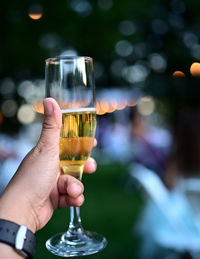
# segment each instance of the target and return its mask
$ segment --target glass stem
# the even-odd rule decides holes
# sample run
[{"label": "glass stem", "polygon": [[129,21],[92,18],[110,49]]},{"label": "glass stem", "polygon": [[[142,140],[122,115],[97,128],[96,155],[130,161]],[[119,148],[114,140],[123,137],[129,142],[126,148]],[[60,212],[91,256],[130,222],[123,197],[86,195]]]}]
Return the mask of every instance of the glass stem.
[{"label": "glass stem", "polygon": [[70,207],[70,220],[69,227],[67,231],[62,237],[62,241],[66,242],[69,245],[81,245],[85,243],[85,241],[81,240],[81,238],[83,234],[83,230],[81,222],[80,213],[80,208],[78,207]]},{"label": "glass stem", "polygon": [[[78,235],[82,233],[83,231],[81,220],[80,213],[80,207],[76,207],[70,206],[70,220],[69,227],[67,232],[68,238],[69,236],[73,237],[72,236],[76,239],[78,239]],[[76,178],[81,181],[82,176],[82,172],[81,172],[79,178]],[[83,171],[83,168],[81,168],[82,169],[80,170]]]},{"label": "glass stem", "polygon": [[82,232],[83,227],[82,229],[82,227],[80,215],[80,208],[78,207],[70,207],[70,220],[68,232],[72,234],[77,234],[81,232]]},{"label": "glass stem", "polygon": [[[81,208],[77,207],[70,206],[70,221],[69,226],[67,231],[64,235],[64,239],[67,240],[68,243],[72,242],[71,244],[79,243],[83,241],[80,241],[80,237],[83,233],[83,231],[80,214],[80,209]],[[83,168],[81,168],[81,172],[79,177],[77,179],[81,181]]]}]

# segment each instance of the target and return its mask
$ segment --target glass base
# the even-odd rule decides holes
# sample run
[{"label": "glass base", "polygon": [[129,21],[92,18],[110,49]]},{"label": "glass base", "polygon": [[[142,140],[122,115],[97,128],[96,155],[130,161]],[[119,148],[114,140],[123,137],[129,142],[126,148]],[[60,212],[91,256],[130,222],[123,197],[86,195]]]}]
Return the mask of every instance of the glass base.
[{"label": "glass base", "polygon": [[66,233],[60,233],[55,235],[46,241],[46,248],[52,253],[58,256],[65,257],[70,257],[83,256],[93,254],[98,252],[105,248],[107,244],[107,241],[105,237],[104,237],[100,234],[94,232],[84,231],[82,233],[77,236],[73,239],[68,237]]}]

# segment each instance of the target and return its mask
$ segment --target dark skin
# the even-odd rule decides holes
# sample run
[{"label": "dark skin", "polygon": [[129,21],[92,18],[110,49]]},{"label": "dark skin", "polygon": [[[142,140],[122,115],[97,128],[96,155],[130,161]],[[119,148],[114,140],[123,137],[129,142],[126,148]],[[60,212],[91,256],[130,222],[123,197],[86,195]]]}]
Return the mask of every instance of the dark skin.
[{"label": "dark skin", "polygon": [[[81,206],[84,201],[83,191],[84,189],[83,184],[78,180],[71,176],[61,174],[59,163],[59,139],[62,120],[61,110],[55,100],[51,98],[44,99],[44,116],[43,129],[38,143],[23,160],[17,171],[0,198],[0,218],[6,219],[14,222],[20,225],[25,225],[34,233],[44,227],[51,218],[53,213],[56,208],[62,208],[70,206]],[[16,259],[21,257],[13,248],[0,242],[0,258],[8,258]],[[93,173],[96,169],[96,163],[94,159],[89,158],[84,167],[84,173]],[[96,146],[96,139],[94,144]]]}]

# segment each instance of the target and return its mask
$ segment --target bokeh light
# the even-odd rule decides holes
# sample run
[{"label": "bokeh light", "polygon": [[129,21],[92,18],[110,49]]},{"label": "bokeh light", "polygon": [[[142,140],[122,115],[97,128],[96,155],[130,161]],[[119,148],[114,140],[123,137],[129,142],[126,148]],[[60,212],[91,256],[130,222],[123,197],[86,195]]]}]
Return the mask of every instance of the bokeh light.
[{"label": "bokeh light", "polygon": [[126,108],[127,104],[127,100],[124,98],[121,99],[123,100],[118,101],[117,110],[124,110],[122,109]]},{"label": "bokeh light", "polygon": [[41,4],[32,4],[29,8],[29,14],[28,14],[30,18],[34,20],[38,20],[42,18],[43,14],[43,12],[42,14],[43,9]]},{"label": "bokeh light", "polygon": [[190,72],[192,76],[196,77],[200,77],[200,63],[199,62],[195,62],[191,65],[190,70]]},{"label": "bokeh light", "polygon": [[175,78],[185,77],[185,74],[181,71],[176,71],[174,72],[173,72],[172,76]]},{"label": "bokeh light", "polygon": [[31,105],[27,104],[23,104],[19,109],[17,115],[17,117],[20,123],[25,124],[29,124],[33,122],[35,118],[35,112],[33,110]]},{"label": "bokeh light", "polygon": [[137,83],[141,82],[145,80],[149,74],[149,70],[147,66],[141,63],[139,63],[134,65],[125,67],[122,72],[125,80],[130,83]]},{"label": "bokeh light", "polygon": [[98,96],[96,104],[96,109],[97,115],[103,115],[108,113],[112,113],[116,111],[121,111],[125,109],[127,107],[132,107],[136,105],[138,100],[137,93],[134,91],[130,91],[130,89],[122,90],[117,89],[113,89],[109,91],[106,89],[104,89],[104,90],[98,93]]},{"label": "bokeh light", "polygon": [[18,86],[18,87],[17,91],[20,96],[25,98],[30,96],[34,93],[34,88],[33,83],[29,80],[24,80],[26,81],[22,81]]},{"label": "bokeh light", "polygon": [[150,55],[149,58],[149,62],[150,66],[152,69],[153,70],[156,72],[162,73],[166,70],[167,66],[167,63],[165,58],[161,55],[157,53],[154,53]]},{"label": "bokeh light", "polygon": [[5,78],[1,81],[0,88],[0,94],[4,95],[2,96],[12,95],[14,93],[15,89],[15,84],[13,80],[11,78],[7,77]]},{"label": "bokeh light", "polygon": [[146,116],[152,114],[155,108],[155,103],[152,97],[143,97],[138,100],[137,109],[140,114]]},{"label": "bokeh light", "polygon": [[29,13],[29,17],[34,20],[39,20],[42,16],[42,14],[37,14]]},{"label": "bokeh light", "polygon": [[25,80],[19,83],[17,91],[19,95],[25,99],[27,103],[33,103],[44,98],[45,94],[45,81],[42,79],[38,79],[34,81],[35,82],[29,80]]},{"label": "bokeh light", "polygon": [[116,100],[115,101],[114,99],[110,101],[110,105],[109,112],[110,113],[114,112],[117,108],[118,104]]},{"label": "bokeh light", "polygon": [[190,32],[185,32],[183,35],[183,40],[185,45],[189,48],[191,48],[198,43],[198,38],[194,33]]},{"label": "bokeh light", "polygon": [[78,52],[74,49],[65,49],[67,50],[63,50],[60,54],[60,56],[78,56]]},{"label": "bokeh light", "polygon": [[122,21],[119,25],[119,30],[122,35],[128,36],[133,35],[136,31],[136,27],[134,23],[132,21],[128,20],[126,20]]},{"label": "bokeh light", "polygon": [[36,102],[32,104],[32,108],[35,112],[40,113],[44,114],[42,113],[44,113],[44,109],[43,102],[39,102],[41,101],[37,102]]},{"label": "bokeh light", "polygon": [[93,8],[91,3],[89,1],[85,0],[71,0],[70,2],[70,6],[74,11],[80,15],[80,16],[85,17],[89,16],[92,12]]},{"label": "bokeh light", "polygon": [[131,55],[133,51],[133,46],[129,41],[125,40],[121,40],[120,42],[119,40],[115,46],[115,50],[118,55],[123,57],[127,57]]},{"label": "bokeh light", "polygon": [[4,116],[8,118],[12,117],[16,114],[17,110],[17,104],[15,100],[9,99],[11,100],[7,100],[3,101],[2,105],[1,106],[1,110]]}]

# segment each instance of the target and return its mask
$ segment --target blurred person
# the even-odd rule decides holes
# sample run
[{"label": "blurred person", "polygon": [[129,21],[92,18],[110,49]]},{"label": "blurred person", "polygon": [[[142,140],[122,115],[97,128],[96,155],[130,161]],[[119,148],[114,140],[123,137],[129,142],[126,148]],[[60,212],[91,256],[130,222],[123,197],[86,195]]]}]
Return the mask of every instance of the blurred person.
[{"label": "blurred person", "polygon": [[[200,125],[200,109],[196,106],[187,105],[181,108],[180,107],[173,110],[173,118],[170,122],[172,139],[168,155],[163,168],[162,173],[161,181],[156,177],[157,173],[156,168],[146,161],[152,161],[151,156],[157,154],[151,149],[144,149],[149,152],[143,153],[144,157],[141,156],[141,160],[136,160],[145,167],[140,167],[141,172],[138,173],[138,168],[134,168],[137,172],[133,172],[138,178],[140,182],[143,186],[144,192],[148,193],[148,197],[139,219],[136,225],[139,234],[143,239],[141,243],[141,254],[140,258],[144,259],[144,255],[150,258],[168,258],[170,252],[172,257],[180,259],[187,258],[199,258],[200,254],[199,235],[200,237],[200,208],[199,204],[200,194]],[[134,136],[144,137],[148,128],[148,123],[142,122],[140,117],[137,121],[134,117]],[[159,163],[159,156],[155,156],[153,161]]]},{"label": "blurred person", "polygon": [[151,126],[148,120],[148,116],[144,116],[139,113],[135,106],[131,111],[130,115],[131,121],[131,137],[133,144],[133,163],[135,162],[141,164],[150,169],[159,175],[169,189],[175,188],[180,179],[200,178],[200,109],[190,105],[179,109],[174,109],[171,120],[168,122],[170,126],[170,132],[162,128],[154,127]]},{"label": "blurred person", "polygon": [[131,137],[132,147],[132,163],[138,163],[152,170],[156,173],[162,178],[163,178],[167,163],[168,160],[169,148],[171,144],[171,135],[167,130],[150,125],[149,120],[149,116],[145,116],[139,113],[135,107],[130,110]]},{"label": "blurred person", "polygon": [[192,107],[186,107],[176,112],[172,121],[172,125],[173,145],[171,151],[171,156],[165,175],[165,182],[169,188],[174,188],[180,179],[199,178],[200,176],[200,133],[199,135],[200,129],[200,111],[198,108],[193,109]]},{"label": "blurred person", "polygon": [[[28,238],[30,238],[34,246],[35,242],[34,233],[44,227],[50,219],[55,209],[70,206],[81,206],[84,200],[83,191],[83,184],[72,176],[61,174],[59,164],[59,141],[62,117],[60,109],[55,100],[51,98],[44,99],[44,105],[45,109],[43,127],[40,138],[36,146],[29,152],[20,165],[16,173],[0,197],[0,258],[24,258],[23,253],[23,248],[19,251],[15,249],[16,243],[12,245],[6,245],[10,242],[5,242],[5,237],[10,233],[13,239],[18,232],[12,229],[17,227],[21,231],[24,225],[28,228],[27,233]],[[93,173],[96,169],[96,163],[91,157],[86,163],[84,169],[84,173]]]}]

